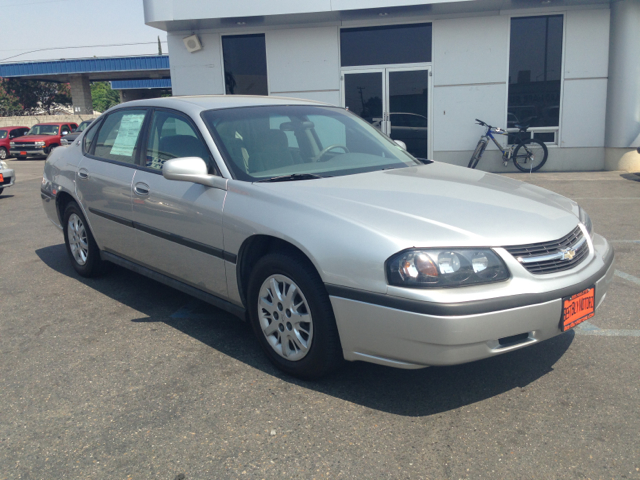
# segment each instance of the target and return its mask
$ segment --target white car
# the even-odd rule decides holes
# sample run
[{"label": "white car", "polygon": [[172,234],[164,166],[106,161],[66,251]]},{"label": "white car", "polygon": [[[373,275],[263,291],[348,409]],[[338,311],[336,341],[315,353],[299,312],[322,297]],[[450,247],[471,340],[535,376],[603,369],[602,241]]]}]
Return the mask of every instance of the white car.
[{"label": "white car", "polygon": [[62,230],[71,263],[81,276],[101,274],[108,262],[118,264],[188,293],[250,321],[268,357],[282,370],[305,378],[318,377],[336,368],[345,358],[404,368],[457,364],[498,355],[551,338],[591,317],[604,298],[614,271],[612,246],[594,231],[588,215],[574,201],[532,185],[488,173],[415,158],[358,116],[334,106],[287,98],[244,96],[193,96],[125,102],[102,115],[70,147],[53,150],[45,165],[42,192],[44,208],[52,222]]},{"label": "white car", "polygon": [[0,159],[0,195],[3,193],[4,189],[13,186],[15,182],[15,174],[14,170],[9,168],[8,164],[4,161]]}]

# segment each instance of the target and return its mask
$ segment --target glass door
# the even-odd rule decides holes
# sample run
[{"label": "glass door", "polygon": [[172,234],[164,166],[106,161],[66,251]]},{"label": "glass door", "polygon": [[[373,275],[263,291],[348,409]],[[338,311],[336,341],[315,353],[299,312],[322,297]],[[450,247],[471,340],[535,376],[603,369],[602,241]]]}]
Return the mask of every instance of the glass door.
[{"label": "glass door", "polygon": [[429,158],[431,152],[429,138],[429,81],[430,67],[386,67],[343,71],[343,98],[344,106],[378,128],[393,139],[403,141],[407,146],[407,150],[417,158]]}]

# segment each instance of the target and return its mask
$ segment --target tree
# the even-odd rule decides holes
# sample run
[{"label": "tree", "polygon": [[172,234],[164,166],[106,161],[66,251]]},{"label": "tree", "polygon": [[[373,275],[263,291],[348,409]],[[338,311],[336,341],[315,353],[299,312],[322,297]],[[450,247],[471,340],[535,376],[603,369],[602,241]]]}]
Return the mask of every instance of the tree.
[{"label": "tree", "polygon": [[39,81],[19,79],[4,79],[3,84],[4,90],[8,96],[15,98],[22,107],[23,114],[40,113],[42,110],[48,114],[54,114],[56,109],[60,106],[69,105],[72,103],[69,85],[52,82]]},{"label": "tree", "polygon": [[103,112],[115,105],[120,104],[120,94],[116,91],[112,90],[109,82],[95,82],[91,84],[91,90],[93,106],[94,111]]},{"label": "tree", "polygon": [[23,108],[16,96],[8,92],[5,87],[5,81],[2,79],[0,79],[0,116],[11,116],[15,115],[22,114]]}]

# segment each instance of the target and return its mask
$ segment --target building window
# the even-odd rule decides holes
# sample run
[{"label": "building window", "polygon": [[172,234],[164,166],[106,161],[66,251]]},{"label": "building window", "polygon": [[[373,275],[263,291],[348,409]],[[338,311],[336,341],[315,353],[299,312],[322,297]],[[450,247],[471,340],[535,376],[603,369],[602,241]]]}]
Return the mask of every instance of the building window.
[{"label": "building window", "polygon": [[563,15],[511,18],[508,109],[508,127],[514,128],[516,124],[530,125],[532,127],[558,127],[561,90]]},{"label": "building window", "polygon": [[413,24],[411,25],[401,25],[359,28],[341,29],[340,36],[341,63],[342,67],[355,66],[418,63],[431,62],[432,38],[432,24]]},{"label": "building window", "polygon": [[231,94],[260,95],[268,95],[265,37],[264,33],[254,35],[222,36],[226,93]]}]

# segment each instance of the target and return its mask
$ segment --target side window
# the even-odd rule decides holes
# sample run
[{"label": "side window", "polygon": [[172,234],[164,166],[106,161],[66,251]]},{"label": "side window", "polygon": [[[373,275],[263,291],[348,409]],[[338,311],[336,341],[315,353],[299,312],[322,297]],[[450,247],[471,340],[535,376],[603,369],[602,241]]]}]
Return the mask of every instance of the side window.
[{"label": "side window", "polygon": [[138,145],[138,142],[147,110],[121,110],[108,115],[103,122],[97,136],[94,155],[101,158],[131,164],[135,164]]},{"label": "side window", "polygon": [[71,130],[69,126],[70,125],[63,125],[61,128],[61,134],[64,135],[69,134]]},{"label": "side window", "polygon": [[161,170],[165,161],[175,158],[188,157],[200,157],[211,167],[211,161],[209,151],[187,119],[177,114],[164,111],[155,111],[149,133],[146,152],[145,166],[152,169]]},{"label": "side window", "polygon": [[82,141],[82,145],[83,153],[90,153],[92,144],[99,129],[100,120],[94,124],[92,128],[86,132],[84,136]]}]

